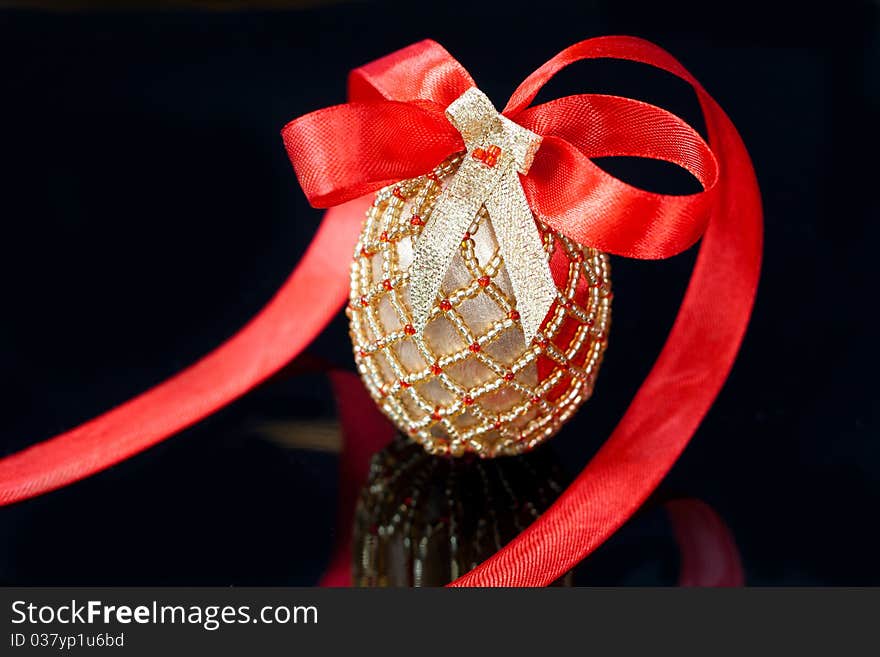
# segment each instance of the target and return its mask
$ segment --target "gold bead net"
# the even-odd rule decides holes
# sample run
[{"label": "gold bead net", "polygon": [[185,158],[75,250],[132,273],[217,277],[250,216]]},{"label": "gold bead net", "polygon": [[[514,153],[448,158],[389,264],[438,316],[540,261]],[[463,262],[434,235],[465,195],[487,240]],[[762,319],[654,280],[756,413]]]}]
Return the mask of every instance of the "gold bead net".
[{"label": "gold bead net", "polygon": [[422,336],[413,329],[408,292],[408,269],[413,247],[443,186],[456,171],[462,156],[456,156],[428,174],[381,190],[368,212],[352,265],[350,301],[347,310],[357,368],[373,399],[395,424],[430,453],[458,456],[471,452],[484,457],[524,453],[553,435],[591,394],[607,343],[611,300],[610,266],[606,254],[577,244],[538,221],[545,252],[556,274],[559,296],[533,343],[525,346],[506,270],[485,208],[478,214],[451,265]]}]

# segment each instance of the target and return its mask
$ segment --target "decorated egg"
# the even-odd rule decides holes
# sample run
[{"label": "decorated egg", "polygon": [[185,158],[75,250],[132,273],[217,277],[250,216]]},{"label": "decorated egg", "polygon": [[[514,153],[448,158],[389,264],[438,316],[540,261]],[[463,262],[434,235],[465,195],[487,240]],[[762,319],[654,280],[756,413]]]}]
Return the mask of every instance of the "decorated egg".
[{"label": "decorated egg", "polygon": [[411,295],[410,269],[417,244],[445,186],[449,185],[466,154],[451,158],[426,175],[379,190],[369,211],[352,262],[350,297],[347,312],[357,368],[373,399],[401,431],[433,454],[460,456],[469,453],[485,457],[523,453],[554,435],[592,394],[607,342],[612,294],[608,256],[580,245],[536,220],[536,225],[556,289],[556,298],[534,338],[527,342],[508,270],[489,213],[481,206],[452,257],[421,331],[417,330]]}]

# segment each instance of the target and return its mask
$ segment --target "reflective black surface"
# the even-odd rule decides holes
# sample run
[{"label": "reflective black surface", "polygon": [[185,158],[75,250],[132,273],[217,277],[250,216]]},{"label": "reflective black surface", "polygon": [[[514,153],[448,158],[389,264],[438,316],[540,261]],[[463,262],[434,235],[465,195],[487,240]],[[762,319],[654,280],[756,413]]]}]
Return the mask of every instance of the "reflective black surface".
[{"label": "reflective black surface", "polygon": [[[270,298],[304,250],[319,218],[299,190],[277,132],[291,117],[344,100],[344,75],[351,68],[425,36],[439,40],[473,73],[479,86],[499,105],[529,72],[569,43],[598,34],[634,34],[656,41],[682,60],[731,116],[753,156],[764,199],[766,234],[764,268],[754,319],[731,377],[689,448],[667,478],[667,486],[709,502],[732,526],[752,584],[879,584],[880,542],[875,520],[880,498],[877,330],[873,319],[880,238],[872,139],[876,137],[880,48],[877,3],[655,3],[471,3],[463,26],[460,3],[347,3],[292,12],[0,12],[0,127],[0,215],[3,219],[0,319],[0,451],[12,452],[82,422],[173,374],[230,336]],[[261,390],[155,449],[71,488],[0,511],[0,582],[30,584],[313,583],[327,564],[335,523],[336,460],[331,452],[289,451],[240,429],[248,417],[279,414],[291,419],[332,419],[333,399],[322,381],[292,379]],[[690,253],[663,263],[614,259],[615,325],[595,396],[552,444],[566,470],[577,472],[614,427],[650,367],[674,318],[694,255]],[[542,96],[587,92],[616,93],[660,104],[700,126],[694,97],[667,76],[632,65],[594,62],[565,71]],[[672,583],[676,572],[652,560],[669,538],[662,515],[630,524],[581,568],[590,583]],[[352,367],[345,320],[340,316],[318,340],[313,351],[340,367]],[[682,190],[680,177],[632,163],[604,163],[628,180],[664,191]],[[488,24],[520,44],[509,50],[482,36]]]},{"label": "reflective black surface", "polygon": [[542,514],[559,495],[567,483],[567,478],[552,451],[546,445],[524,455],[486,460],[471,458],[454,459],[429,455],[418,445],[398,434],[391,445],[372,457],[369,478],[362,490],[356,511],[353,548],[353,584],[360,586],[442,586],[471,570],[499,550]]}]

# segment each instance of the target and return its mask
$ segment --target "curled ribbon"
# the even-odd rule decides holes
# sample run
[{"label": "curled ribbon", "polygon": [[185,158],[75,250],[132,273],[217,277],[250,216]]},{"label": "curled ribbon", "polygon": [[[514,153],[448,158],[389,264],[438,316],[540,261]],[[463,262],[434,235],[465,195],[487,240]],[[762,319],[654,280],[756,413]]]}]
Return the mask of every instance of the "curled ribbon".
[{"label": "curled ribbon", "polygon": [[543,244],[516,173],[527,174],[542,140],[539,136],[498,114],[488,98],[473,86],[446,108],[446,116],[461,134],[470,157],[464,159],[451,182],[444,188],[416,245],[410,272],[410,294],[413,310],[413,323],[417,331],[423,331],[441,284],[458,246],[480,209],[485,206],[493,226],[517,303],[526,345],[531,342],[558,293],[543,250]]},{"label": "curled ribbon", "polygon": [[[691,279],[667,342],[612,435],[554,505],[500,552],[453,584],[458,585],[547,585],[593,551],[640,507],[687,445],[726,380],[748,324],[760,274],[762,227],[760,195],[748,153],[730,119],[692,75],[666,51],[641,39],[617,36],[585,40],[565,49],[524,80],[501,115],[542,137],[541,147],[521,184],[531,210],[540,220],[577,241],[609,253],[638,258],[663,258],[681,251],[703,236]],[[463,139],[443,111],[474,84],[467,72],[438,43],[422,41],[351,72],[348,103],[314,112],[289,123],[281,134],[300,181],[312,205],[330,208],[308,251],[271,302],[236,335],[192,366],[135,398],[78,427],[0,460],[0,505],[20,501],[80,480],[134,455],[213,413],[269,377],[302,352],[347,301],[349,261],[373,190],[425,173],[452,153],[464,151]],[[712,149],[681,119],[657,107],[631,99],[584,93],[528,107],[540,90],[558,71],[579,60],[612,57],[642,63],[667,71],[688,83],[698,95]],[[678,164],[699,179],[705,191],[687,196],[670,196],[638,190],[601,170],[590,158],[617,155],[655,158]]]}]

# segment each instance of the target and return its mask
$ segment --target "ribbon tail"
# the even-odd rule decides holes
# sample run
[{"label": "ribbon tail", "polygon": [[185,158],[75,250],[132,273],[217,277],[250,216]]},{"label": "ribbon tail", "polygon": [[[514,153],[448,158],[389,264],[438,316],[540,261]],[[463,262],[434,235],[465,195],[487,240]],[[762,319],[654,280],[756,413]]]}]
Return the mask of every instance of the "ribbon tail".
[{"label": "ribbon tail", "polygon": [[409,289],[413,316],[412,323],[417,332],[421,335],[425,328],[438,293],[458,247],[465,233],[473,221],[480,207],[476,202],[451,195],[448,187],[441,195],[415,246],[414,257],[409,270]]},{"label": "ribbon tail", "polygon": [[485,204],[496,235],[516,302],[526,345],[529,345],[538,332],[558,293],[543,247],[541,236],[515,171],[511,170],[505,174],[491,195],[486,199]]},{"label": "ribbon tail", "polygon": [[552,74],[564,65],[592,56],[636,60],[662,68],[690,82],[698,93],[710,139],[721,173],[711,215],[681,307],[661,353],[614,432],[571,485],[543,515],[487,561],[454,582],[453,586],[545,586],[593,552],[639,508],[676,461],[713,403],[728,376],[746,330],[760,277],[763,229],[760,194],[751,161],[738,132],[721,108],[675,60],[661,49],[638,39],[614,37],[583,42],[564,52],[526,81],[509,105],[515,107],[528,102]]},{"label": "ribbon tail", "polygon": [[283,367],[306,348],[343,306],[348,293],[349,259],[371,198],[364,197],[328,211],[308,250],[288,280],[266,307],[238,333],[194,365],[139,396],[72,430],[0,459],[0,506],[37,496],[87,477],[131,457],[195,423],[236,399]]}]

